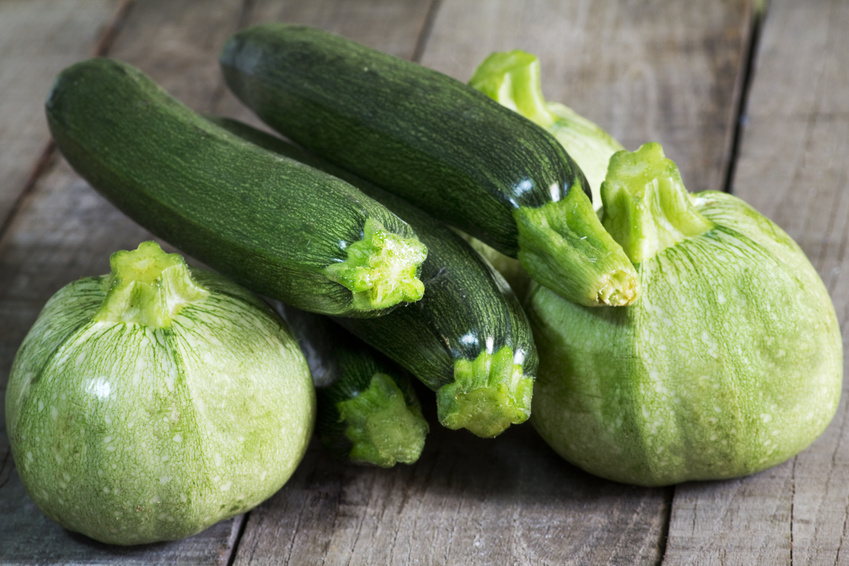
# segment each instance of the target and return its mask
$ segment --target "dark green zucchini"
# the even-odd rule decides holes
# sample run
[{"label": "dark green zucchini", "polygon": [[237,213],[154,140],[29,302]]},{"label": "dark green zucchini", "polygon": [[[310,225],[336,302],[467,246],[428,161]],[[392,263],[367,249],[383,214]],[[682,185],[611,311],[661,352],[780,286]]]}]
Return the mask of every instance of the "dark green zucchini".
[{"label": "dark green zucchini", "polygon": [[512,424],[524,422],[530,415],[532,391],[538,363],[537,354],[528,320],[517,298],[500,274],[456,232],[409,203],[280,139],[233,120],[210,118],[226,128],[259,145],[342,177],[384,204],[411,225],[428,249],[428,256],[422,266],[422,278],[427,290],[421,300],[398,308],[384,316],[373,318],[334,318],[339,324],[401,365],[436,393],[438,419],[444,426],[454,429],[464,428],[481,437],[496,436]]},{"label": "dark green zucchini", "polygon": [[308,150],[404,198],[507,255],[518,258],[532,278],[576,302],[587,305],[632,303],[637,293],[637,272],[619,245],[604,230],[593,209],[584,175],[558,142],[541,127],[463,83],[441,73],[314,28],[274,23],[259,25],[239,31],[227,41],[220,54],[220,63],[228,87],[268,125]]},{"label": "dark green zucchini", "polygon": [[316,434],[324,448],[338,458],[358,464],[392,467],[397,463],[411,464],[417,461],[424,447],[428,424],[422,414],[421,405],[408,373],[390,360],[324,316],[299,310],[274,300],[273,307],[286,321],[296,337],[309,365],[317,393]]},{"label": "dark green zucchini", "polygon": [[384,207],[344,181],[290,159],[264,151],[204,119],[156,85],[148,76],[128,64],[104,58],[94,58],[71,66],[59,74],[46,103],[48,123],[57,146],[77,172],[123,212],[156,235],[252,290],[307,310],[342,316],[375,316],[401,302],[419,299],[424,289],[417,276],[426,251],[409,226]]}]

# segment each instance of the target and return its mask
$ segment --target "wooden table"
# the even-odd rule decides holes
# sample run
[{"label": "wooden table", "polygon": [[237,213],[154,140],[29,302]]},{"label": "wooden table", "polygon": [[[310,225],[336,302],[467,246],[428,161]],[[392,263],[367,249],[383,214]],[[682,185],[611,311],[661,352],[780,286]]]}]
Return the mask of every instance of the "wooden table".
[{"label": "wooden table", "polygon": [[[568,104],[604,127],[631,149],[646,141],[660,141],[681,170],[689,190],[731,190],[789,231],[809,256],[830,290],[842,325],[849,319],[849,224],[849,2],[838,0],[774,0],[765,6],[744,1],[616,0],[278,0],[0,0],[0,384],[5,384],[14,353],[47,298],[71,279],[108,272],[108,254],[151,237],[87,186],[50,147],[42,107],[54,74],[66,65],[97,53],[134,63],[192,107],[256,122],[225,90],[216,64],[217,51],[227,36],[244,25],[269,20],[300,22],[325,28],[464,80],[490,51],[522,48],[541,57],[545,97]],[[568,564],[849,564],[849,426],[845,398],[836,417],[823,436],[796,458],[762,473],[735,481],[692,483],[652,490],[595,479],[563,462],[526,426],[514,427],[495,441],[433,427],[425,453],[417,465],[383,470],[340,465],[313,446],[291,482],[260,507],[183,541],[135,548],[106,547],[65,531],[42,515],[23,491],[9,449],[4,417],[0,419],[0,563],[123,564]]]}]

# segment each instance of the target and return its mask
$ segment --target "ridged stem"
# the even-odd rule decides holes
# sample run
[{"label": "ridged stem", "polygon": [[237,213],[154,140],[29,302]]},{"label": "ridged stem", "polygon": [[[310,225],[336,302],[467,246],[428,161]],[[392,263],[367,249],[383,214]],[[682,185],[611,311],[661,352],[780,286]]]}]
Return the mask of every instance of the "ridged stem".
[{"label": "ridged stem", "polygon": [[469,84],[506,107],[512,109],[546,129],[555,137],[583,171],[592,192],[593,207],[597,210],[601,207],[600,187],[605,178],[610,158],[615,152],[625,148],[599,126],[563,104],[548,102],[543,98],[539,60],[535,55],[519,50],[492,53],[478,66]]},{"label": "ridged stem", "polygon": [[606,180],[602,185],[602,196],[604,204],[603,225],[624,250],[633,263],[638,264],[644,262],[663,250],[687,238],[699,235],[713,228],[713,223],[698,212],[690,200],[676,164],[665,156],[659,143],[647,143],[634,152],[622,151],[615,154],[611,160]]},{"label": "ridged stem", "polygon": [[489,96],[503,105],[519,113],[545,128],[550,128],[554,123],[556,118],[548,109],[542,93],[540,75],[540,65],[536,56],[520,50],[514,50],[507,52],[496,52],[487,57],[478,67],[469,82],[470,86]]},{"label": "ridged stem", "polygon": [[519,233],[519,259],[522,266],[533,279],[556,292],[567,300],[586,306],[625,306],[635,301],[638,295],[638,277],[633,265],[621,247],[602,226],[588,198],[581,191],[571,191],[565,199],[549,203],[537,208],[522,207],[514,211]]},{"label": "ridged stem", "polygon": [[183,258],[178,254],[166,254],[156,242],[148,241],[140,244],[136,250],[114,252],[110,258],[111,276],[106,280],[109,287],[106,297],[94,319],[103,322],[135,323],[154,328],[168,328],[174,316],[187,304],[203,299],[210,292],[195,283]]}]

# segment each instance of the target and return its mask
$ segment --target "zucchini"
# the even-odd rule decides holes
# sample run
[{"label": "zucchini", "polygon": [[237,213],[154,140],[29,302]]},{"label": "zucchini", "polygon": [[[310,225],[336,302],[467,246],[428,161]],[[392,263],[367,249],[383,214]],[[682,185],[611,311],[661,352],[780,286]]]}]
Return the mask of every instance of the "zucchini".
[{"label": "zucchini", "polygon": [[441,424],[452,429],[464,428],[480,437],[494,437],[511,425],[526,421],[530,414],[533,384],[539,362],[528,319],[517,298],[500,274],[458,234],[444,224],[407,202],[280,139],[233,120],[212,118],[219,124],[257,144],[340,176],[386,205],[412,226],[429,251],[420,274],[427,290],[422,299],[377,318],[334,318],[345,328],[401,365],[436,393],[437,415]]},{"label": "zucchini", "polygon": [[316,434],[324,448],[335,457],[357,464],[391,467],[398,463],[411,464],[417,461],[424,447],[428,427],[409,374],[390,360],[324,316],[304,311],[273,301],[274,308],[286,321],[296,337],[309,365],[317,395]]},{"label": "zucchini", "polygon": [[219,60],[228,87],[269,126],[310,151],[400,196],[511,257],[517,257],[533,278],[571,300],[586,305],[626,305],[637,296],[637,275],[625,253],[603,228],[586,193],[588,187],[584,175],[562,147],[546,130],[460,81],[420,65],[391,56],[315,28],[274,23],[254,26],[237,32],[224,44]]},{"label": "zucchini", "polygon": [[68,67],[58,75],[45,105],[50,130],[59,149],[76,171],[118,208],[153,233],[251,290],[307,310],[340,316],[371,316],[382,314],[399,302],[419,300],[424,289],[417,276],[427,251],[406,223],[352,186],[328,174],[260,149],[212,124],[164,91],[141,71],[123,62],[95,57]]}]

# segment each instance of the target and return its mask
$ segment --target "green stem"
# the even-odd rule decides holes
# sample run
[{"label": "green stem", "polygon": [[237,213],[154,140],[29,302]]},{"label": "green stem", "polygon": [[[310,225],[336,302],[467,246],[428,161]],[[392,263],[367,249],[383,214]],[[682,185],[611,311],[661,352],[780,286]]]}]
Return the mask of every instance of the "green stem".
[{"label": "green stem", "polygon": [[555,116],[548,110],[546,102],[542,95],[539,60],[535,55],[519,50],[506,52],[496,52],[487,57],[478,67],[469,82],[472,87],[482,92],[505,106],[514,110],[545,128],[549,128],[555,123]]},{"label": "green stem", "polygon": [[346,260],[326,267],[323,272],[331,280],[344,286],[353,292],[353,306],[358,310],[369,311],[391,307],[400,302],[412,302],[420,300],[424,292],[424,285],[418,278],[420,267],[427,255],[426,247],[415,238],[405,238],[388,231],[376,220],[369,218],[365,222],[363,239],[348,245]]},{"label": "green stem", "polygon": [[382,373],[375,373],[372,377],[369,387],[351,399],[340,401],[337,405],[341,421],[345,426],[345,435],[353,444],[348,456],[353,462],[371,464],[383,467],[392,467],[398,462],[409,464],[417,461],[423,448],[428,430],[428,426],[418,407],[409,405],[402,391],[390,377]]},{"label": "green stem", "polygon": [[103,322],[135,323],[155,328],[168,328],[173,318],[185,305],[205,298],[210,293],[194,281],[184,260],[179,254],[166,254],[155,241],[142,242],[135,251],[116,251],[110,258],[111,274],[107,281],[109,288],[106,297],[94,319]]},{"label": "green stem", "polygon": [[455,429],[465,428],[477,436],[488,438],[496,436],[511,425],[524,422],[530,415],[532,393],[534,378],[523,374],[522,364],[515,363],[512,349],[506,346],[493,353],[483,352],[474,360],[458,360],[454,367],[454,382],[443,386],[437,392],[437,407],[439,420],[446,428]]},{"label": "green stem", "polygon": [[612,157],[606,180],[602,186],[602,197],[604,205],[603,225],[621,246],[633,263],[638,264],[650,259],[663,250],[687,238],[699,235],[713,228],[713,223],[698,212],[690,199],[676,164],[665,156],[659,143],[647,143],[634,152],[620,151]]},{"label": "green stem", "polygon": [[549,203],[537,208],[519,208],[514,211],[519,233],[519,259],[523,268],[538,282],[571,301],[586,306],[625,306],[636,300],[638,293],[638,277],[633,265],[620,246],[602,226],[589,200],[583,192],[575,190],[569,193],[565,199]]}]

